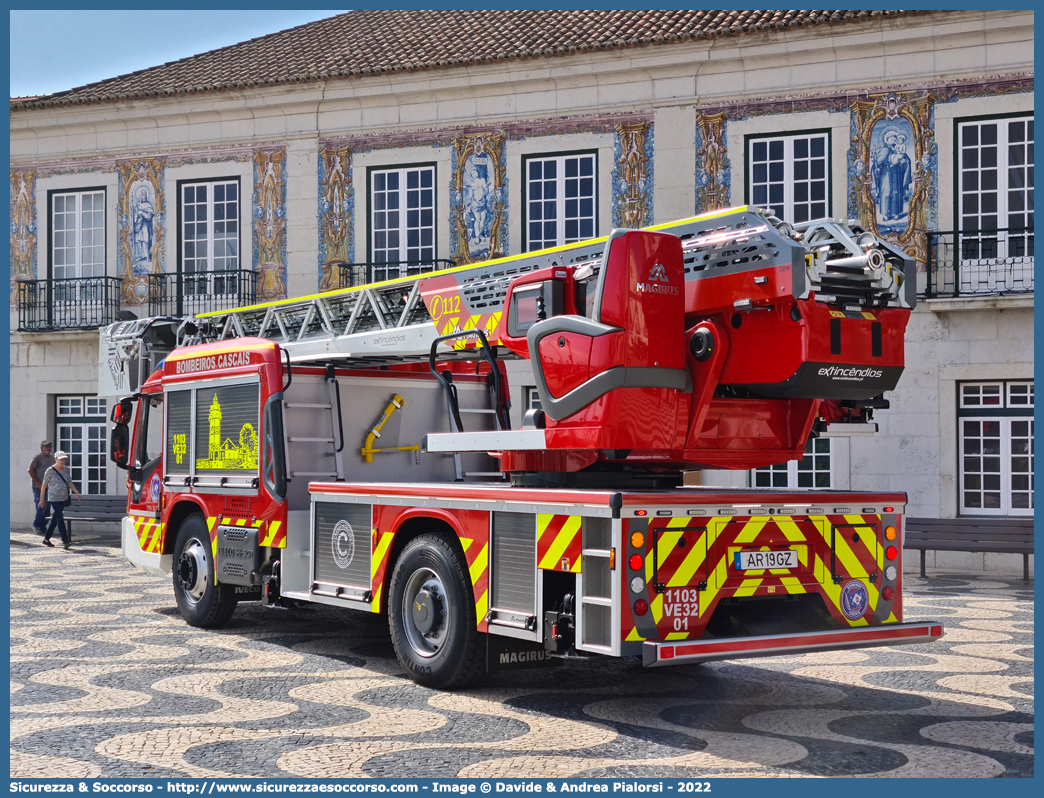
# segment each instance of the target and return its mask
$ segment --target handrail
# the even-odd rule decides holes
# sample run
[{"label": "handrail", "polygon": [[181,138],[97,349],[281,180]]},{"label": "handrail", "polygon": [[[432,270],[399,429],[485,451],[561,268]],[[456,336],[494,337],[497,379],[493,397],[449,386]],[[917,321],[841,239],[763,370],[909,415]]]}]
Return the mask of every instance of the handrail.
[{"label": "handrail", "polygon": [[1033,228],[997,228],[980,230],[930,231],[926,233],[926,270],[924,290],[918,293],[924,298],[980,296],[1007,294],[1032,293],[1034,289]]},{"label": "handrail", "polygon": [[107,276],[72,278],[50,278],[34,280],[17,280],[18,330],[28,332],[84,329],[92,329],[109,325],[115,321],[119,308],[122,282],[119,277]]},{"label": "handrail", "polygon": [[436,366],[436,357],[439,344],[446,341],[468,337],[478,337],[483,358],[490,364],[493,386],[496,422],[501,430],[510,430],[510,423],[504,414],[500,374],[495,353],[490,346],[487,337],[481,329],[475,328],[439,336],[432,341],[429,356],[429,369],[446,391],[457,432],[464,432],[460,416],[455,387],[452,383],[452,377],[439,372]]},{"label": "handrail", "polygon": [[258,274],[252,270],[238,269],[190,273],[178,272],[147,275],[149,314],[185,316],[213,310],[230,310],[252,304],[256,301]]},{"label": "handrail", "polygon": [[338,288],[346,288],[367,285],[377,282],[439,271],[457,266],[452,260],[443,258],[432,258],[422,260],[378,262],[374,261],[355,263],[340,262],[336,264],[338,271]]}]

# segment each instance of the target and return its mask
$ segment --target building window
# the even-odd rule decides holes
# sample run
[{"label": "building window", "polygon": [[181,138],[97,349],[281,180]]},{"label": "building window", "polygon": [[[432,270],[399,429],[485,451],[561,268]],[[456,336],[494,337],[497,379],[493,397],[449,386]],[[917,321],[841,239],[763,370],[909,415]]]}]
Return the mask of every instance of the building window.
[{"label": "building window", "polygon": [[106,462],[107,440],[105,399],[91,396],[57,396],[56,401],[56,437],[58,448],[69,455],[67,463],[67,477],[84,495],[101,495],[106,493]]},{"label": "building window", "polygon": [[529,158],[524,161],[523,168],[526,175],[526,250],[531,251],[558,246],[597,236],[596,215],[596,153],[583,153],[566,155]]},{"label": "building window", "polygon": [[748,138],[748,195],[752,205],[772,208],[777,216],[792,224],[828,216],[829,133],[824,132],[766,138]]},{"label": "building window", "polygon": [[[435,166],[417,166],[394,169],[373,170],[370,174],[371,194],[370,200],[371,216],[371,258],[374,264],[432,263],[435,258]],[[387,273],[384,278],[395,278],[397,274]]]},{"label": "building window", "polygon": [[1032,515],[1034,504],[1034,414],[1033,381],[995,381],[960,384],[958,417],[960,446],[960,513],[972,515]]},{"label": "building window", "polygon": [[750,474],[752,487],[789,489],[796,488],[829,488],[833,487],[832,470],[832,438],[809,438],[805,448],[805,454],[800,461],[794,461],[753,469]]},{"label": "building window", "polygon": [[52,206],[51,232],[52,278],[65,279],[91,277],[101,277],[105,275],[105,190],[88,190],[51,194]]},{"label": "building window", "polygon": [[218,295],[236,292],[235,276],[227,274],[240,269],[239,184],[237,178],[208,182],[184,183],[180,185],[181,246],[182,250],[181,267],[184,292],[189,295]]},{"label": "building window", "polygon": [[537,387],[525,387],[525,404],[526,410],[535,409],[542,410],[542,404]]},{"label": "building window", "polygon": [[[1030,117],[968,121],[958,123],[959,157],[958,213],[960,238],[961,286],[973,290],[997,284],[1011,289],[1032,279],[1034,178],[1034,120]],[[997,271],[1006,269],[1018,272],[1009,276]]]}]

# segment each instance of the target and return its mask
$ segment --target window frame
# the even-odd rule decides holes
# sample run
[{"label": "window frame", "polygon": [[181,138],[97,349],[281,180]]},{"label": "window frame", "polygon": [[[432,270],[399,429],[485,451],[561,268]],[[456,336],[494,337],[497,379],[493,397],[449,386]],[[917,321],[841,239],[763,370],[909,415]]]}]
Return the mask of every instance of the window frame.
[{"label": "window frame", "polygon": [[[108,200],[107,187],[103,186],[94,186],[53,189],[47,190],[47,279],[80,279],[84,277],[80,260],[82,241],[81,198],[82,194],[102,193],[102,247],[103,251],[102,274],[89,276],[98,278],[107,276],[109,261],[108,238]],[[60,195],[77,195],[77,248],[77,278],[54,278],[54,238],[55,234],[54,213],[54,198]]]},{"label": "window frame", "polygon": [[[80,459],[79,466],[73,462],[74,453],[68,451],[69,459],[67,466],[69,480],[85,495],[107,495],[109,474],[108,465],[108,454],[107,399],[96,395],[74,394],[59,394],[54,396],[54,439],[58,444],[58,449],[63,449],[61,427],[77,427],[82,431],[81,452],[75,453]],[[90,466],[86,459],[92,454],[89,450],[90,436],[87,428],[92,428],[101,433],[96,440],[100,441],[101,451],[95,454],[100,454],[100,480],[89,480]],[[62,412],[62,400],[79,400],[79,412]],[[101,404],[102,408],[99,412],[88,413],[89,399]],[[101,492],[93,494],[88,491],[90,482],[101,485]],[[74,477],[74,470],[78,473],[79,477]]]},{"label": "window frame", "polygon": [[[825,208],[825,216],[830,217],[834,215],[832,211],[833,203],[832,180],[833,180],[832,143],[833,130],[829,128],[813,128],[800,130],[745,134],[743,138],[744,146],[744,205],[751,205],[753,173],[752,146],[758,141],[766,141],[782,139],[786,141],[789,151],[785,155],[784,166],[785,170],[784,181],[785,190],[789,191],[789,198],[785,196],[783,213],[776,214],[779,218],[790,221],[787,217],[788,209],[792,214],[794,201],[793,196],[793,140],[797,138],[819,136],[826,137],[824,154],[826,163],[825,178],[826,187]],[[777,210],[769,201],[765,206]],[[809,218],[819,218],[813,215]]]},{"label": "window frame", "polygon": [[[811,443],[812,451],[807,451],[801,460],[789,460],[784,464],[778,464],[749,469],[748,474],[749,487],[768,490],[821,490],[834,489],[837,483],[835,472],[836,459],[837,453],[832,438],[828,436],[810,437],[806,443],[806,447]],[[800,467],[806,457],[822,456],[824,453],[829,457],[829,485],[824,487],[816,485],[802,487],[798,485],[799,476],[802,471]],[[771,483],[772,468],[776,468],[781,465],[786,465],[787,485],[782,487],[768,486],[757,486],[756,481],[756,476],[758,472],[769,474]],[[816,441],[825,441],[828,445],[828,452],[815,452]],[[815,480],[815,474],[823,472],[815,469],[813,460],[813,484]]]},{"label": "window frame", "polygon": [[[962,144],[961,133],[963,125],[1006,120],[1011,121],[1022,120],[1033,121],[1035,117],[1033,111],[1021,111],[1017,112],[959,117],[953,118],[953,188],[954,192],[953,201],[953,225],[955,232],[964,233],[962,221],[961,201],[963,185],[962,152]],[[998,228],[1004,229],[999,223],[1001,215],[1000,210],[1000,199],[1001,191],[998,187]],[[1007,201],[1006,190],[1004,200],[1006,206]],[[998,153],[998,164],[1001,162]]]},{"label": "window frame", "polygon": [[[243,236],[243,204],[244,200],[241,177],[237,175],[181,179],[176,181],[177,227],[177,253],[176,272],[182,280],[188,276],[223,274],[233,274],[249,269],[244,269],[244,258],[242,242]],[[184,190],[185,186],[206,184],[211,185],[235,183],[237,187],[237,212],[235,217],[237,225],[237,265],[236,269],[215,271],[212,267],[214,258],[213,237],[213,213],[209,213],[208,226],[208,253],[207,258],[208,268],[202,272],[196,271],[189,273],[184,270]],[[208,192],[208,209],[213,210],[213,190]]]},{"label": "window frame", "polygon": [[[1031,450],[1028,456],[1031,462],[1029,495],[1031,506],[1027,508],[1012,508],[1012,473],[1011,466],[1012,422],[1026,420],[1032,427],[1034,420],[1034,403],[1011,405],[1011,385],[1030,385],[1027,397],[1034,396],[1034,378],[1017,379],[965,380],[956,383],[956,437],[957,511],[958,517],[1032,517],[1034,513],[1035,497],[1035,453],[1032,446],[1033,437],[1030,433]],[[997,508],[967,507],[965,503],[965,456],[965,449],[964,422],[972,419],[987,420],[996,420],[1000,422],[1000,451],[998,455],[1001,462],[1000,481],[1001,506]],[[964,390],[965,386],[1000,386],[999,403],[995,405],[964,405]],[[984,457],[985,453],[979,452],[978,457]],[[985,488],[979,488],[980,493],[985,492]]]},{"label": "window frame", "polygon": [[[367,234],[367,262],[374,265],[374,228],[373,177],[375,173],[388,172],[398,172],[403,173],[410,170],[430,168],[432,172],[432,262],[437,261],[439,255],[438,242],[439,219],[438,210],[438,164],[435,160],[411,163],[368,166],[366,170],[366,194],[367,212],[366,216]],[[400,205],[402,221],[400,225],[400,255],[408,249],[404,238],[406,211],[405,205]],[[400,193],[404,194],[407,188],[400,182]],[[399,263],[409,262],[401,257]]]},{"label": "window frame", "polygon": [[[599,152],[597,148],[582,149],[529,154],[521,156],[521,189],[522,193],[521,234],[522,252],[541,251],[537,249],[531,249],[528,231],[529,224],[528,209],[530,188],[528,172],[529,163],[533,161],[544,161],[552,159],[563,159],[572,157],[589,156],[593,157],[593,235],[589,238],[597,238],[599,234],[600,200],[599,187]],[[555,199],[560,208],[564,206],[559,199],[564,199],[564,195]],[[564,243],[564,224],[562,224],[562,238]],[[576,241],[588,240],[588,238],[582,237]],[[556,243],[555,247],[568,245]],[[566,179],[563,171],[561,180]]]}]

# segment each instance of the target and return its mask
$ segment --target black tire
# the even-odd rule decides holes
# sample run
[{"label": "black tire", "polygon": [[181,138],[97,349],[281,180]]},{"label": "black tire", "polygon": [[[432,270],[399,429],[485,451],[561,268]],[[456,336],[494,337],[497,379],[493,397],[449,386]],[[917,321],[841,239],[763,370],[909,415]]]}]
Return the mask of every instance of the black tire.
[{"label": "black tire", "polygon": [[174,551],[172,578],[177,605],[181,615],[189,625],[209,629],[220,628],[228,622],[236,607],[234,588],[228,585],[214,584],[214,565],[210,536],[205,519],[201,515],[193,514],[184,519],[179,530]]},{"label": "black tire", "polygon": [[393,647],[400,663],[414,681],[425,686],[441,689],[453,689],[477,683],[485,674],[485,636],[477,633],[475,605],[466,559],[455,541],[438,534],[424,534],[410,541],[396,561],[391,578],[388,602],[388,619]]}]

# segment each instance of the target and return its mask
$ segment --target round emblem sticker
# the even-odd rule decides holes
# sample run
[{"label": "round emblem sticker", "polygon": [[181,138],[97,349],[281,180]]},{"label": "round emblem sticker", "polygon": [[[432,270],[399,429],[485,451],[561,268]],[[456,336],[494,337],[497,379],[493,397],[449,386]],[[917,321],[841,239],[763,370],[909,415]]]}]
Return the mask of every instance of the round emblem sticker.
[{"label": "round emblem sticker", "polygon": [[150,493],[152,501],[158,501],[161,491],[161,480],[159,474],[154,474],[151,479],[150,484]]},{"label": "round emblem sticker", "polygon": [[355,546],[354,533],[350,524],[344,520],[339,520],[333,527],[331,540],[333,557],[338,567],[342,569],[348,568],[353,559]]},{"label": "round emblem sticker", "polygon": [[861,618],[867,610],[868,604],[868,592],[864,584],[858,580],[852,580],[845,584],[841,592],[841,610],[848,619],[853,620]]}]

